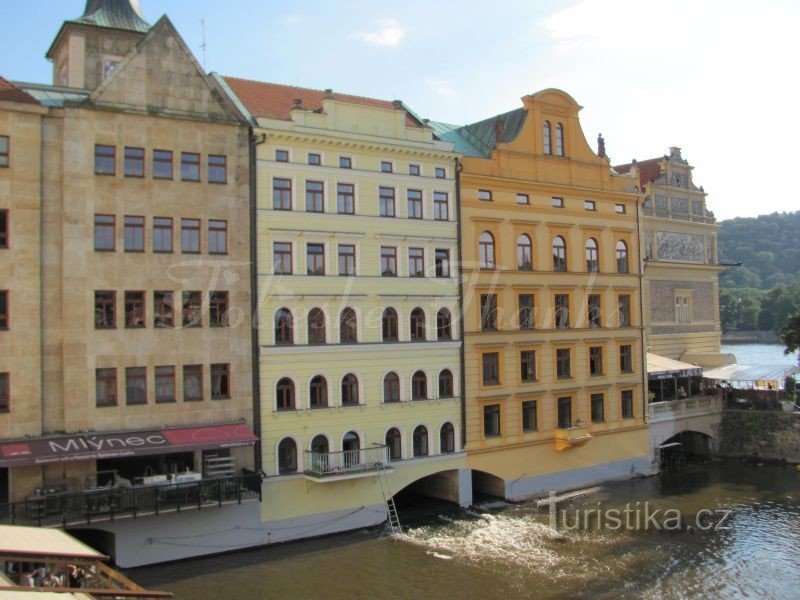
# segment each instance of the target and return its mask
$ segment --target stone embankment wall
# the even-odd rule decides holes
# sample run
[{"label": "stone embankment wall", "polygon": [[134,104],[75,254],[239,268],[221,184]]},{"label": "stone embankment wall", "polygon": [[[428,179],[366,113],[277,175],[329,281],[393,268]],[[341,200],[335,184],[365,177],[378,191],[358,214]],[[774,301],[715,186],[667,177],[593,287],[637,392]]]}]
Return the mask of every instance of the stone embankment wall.
[{"label": "stone embankment wall", "polygon": [[769,344],[780,343],[779,337],[775,332],[771,331],[742,330],[740,331],[727,331],[722,333],[721,340],[722,344],[739,343],[765,343]]},{"label": "stone embankment wall", "polygon": [[800,412],[793,413],[772,411],[728,410],[723,412],[720,430],[719,456],[729,457],[752,458],[767,460],[777,460],[800,464]]}]

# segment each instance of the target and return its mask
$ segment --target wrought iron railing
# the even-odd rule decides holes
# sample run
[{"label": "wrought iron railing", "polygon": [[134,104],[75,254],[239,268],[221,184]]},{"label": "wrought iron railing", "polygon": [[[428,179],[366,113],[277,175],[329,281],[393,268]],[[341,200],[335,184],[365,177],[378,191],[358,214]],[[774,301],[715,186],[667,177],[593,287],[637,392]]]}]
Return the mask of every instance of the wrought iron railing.
[{"label": "wrought iron railing", "polygon": [[377,445],[368,448],[335,452],[319,453],[306,450],[306,473],[320,477],[342,475],[376,470],[382,468],[389,463],[388,445]]},{"label": "wrought iron railing", "polygon": [[16,525],[51,526],[63,526],[100,521],[156,515],[167,512],[178,512],[261,499],[261,476],[253,472],[244,472],[236,476],[221,477],[181,483],[88,490],[82,492],[35,496],[23,501],[0,504],[0,523]]}]

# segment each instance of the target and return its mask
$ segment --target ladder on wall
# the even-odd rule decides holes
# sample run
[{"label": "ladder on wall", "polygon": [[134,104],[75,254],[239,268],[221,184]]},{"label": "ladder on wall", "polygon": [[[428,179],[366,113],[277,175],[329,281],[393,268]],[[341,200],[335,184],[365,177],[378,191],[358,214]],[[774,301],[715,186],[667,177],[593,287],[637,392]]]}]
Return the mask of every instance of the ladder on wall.
[{"label": "ladder on wall", "polygon": [[385,469],[379,467],[378,476],[379,482],[386,507],[387,520],[392,534],[401,534],[402,530],[393,496],[391,494],[388,480]]}]

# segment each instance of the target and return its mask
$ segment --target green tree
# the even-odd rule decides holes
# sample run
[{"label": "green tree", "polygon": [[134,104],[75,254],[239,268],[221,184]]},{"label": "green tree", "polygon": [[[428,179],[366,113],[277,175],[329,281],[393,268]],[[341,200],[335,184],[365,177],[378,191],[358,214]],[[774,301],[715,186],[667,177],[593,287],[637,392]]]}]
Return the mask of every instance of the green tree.
[{"label": "green tree", "polygon": [[758,328],[758,318],[763,294],[760,290],[748,288],[730,289],[720,288],[720,318],[723,331],[742,330],[754,330]]},{"label": "green tree", "polygon": [[[780,332],[780,338],[785,347],[785,354],[790,354],[800,349],[800,311],[798,311],[789,318]],[[800,364],[800,356],[798,356],[798,364]]]},{"label": "green tree", "polygon": [[794,285],[783,287],[778,287],[771,290],[765,295],[761,303],[761,308],[758,319],[758,329],[764,331],[771,331],[780,332],[789,319],[789,317],[800,310],[800,284],[792,284]]}]

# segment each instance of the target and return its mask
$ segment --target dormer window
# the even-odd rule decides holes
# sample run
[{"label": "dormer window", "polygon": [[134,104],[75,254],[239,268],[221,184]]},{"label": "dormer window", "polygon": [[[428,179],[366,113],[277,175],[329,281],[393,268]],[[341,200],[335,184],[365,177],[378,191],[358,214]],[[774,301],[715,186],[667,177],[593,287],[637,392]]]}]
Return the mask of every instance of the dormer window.
[{"label": "dormer window", "polygon": [[103,60],[103,79],[106,79],[116,68],[119,64],[121,60],[117,59],[108,58]]}]

